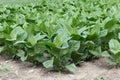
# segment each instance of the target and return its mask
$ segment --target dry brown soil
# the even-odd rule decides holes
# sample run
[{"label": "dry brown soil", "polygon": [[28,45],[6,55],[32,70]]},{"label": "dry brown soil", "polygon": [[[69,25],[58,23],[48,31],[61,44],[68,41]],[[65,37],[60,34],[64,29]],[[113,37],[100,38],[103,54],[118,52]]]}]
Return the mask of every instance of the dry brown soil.
[{"label": "dry brown soil", "polygon": [[[107,80],[120,80],[120,69],[117,69],[113,68],[110,66],[109,65],[107,60],[102,58],[101,59],[89,62],[83,62],[79,68],[78,66],[78,71],[76,73],[72,74],[57,72],[52,72],[48,71],[45,69],[41,67],[34,67],[31,63],[16,61],[10,60],[12,59],[7,59],[3,57],[0,56],[0,80],[97,80],[99,78],[103,77],[103,78],[107,78]],[[100,79],[102,80],[104,79]]]}]

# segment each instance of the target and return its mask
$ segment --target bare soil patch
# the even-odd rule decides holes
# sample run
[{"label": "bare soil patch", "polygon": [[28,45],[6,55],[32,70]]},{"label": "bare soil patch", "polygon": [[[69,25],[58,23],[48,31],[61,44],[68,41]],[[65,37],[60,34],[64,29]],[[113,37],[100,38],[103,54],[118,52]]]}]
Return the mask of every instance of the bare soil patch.
[{"label": "bare soil patch", "polygon": [[101,59],[90,62],[83,62],[79,68],[78,66],[78,70],[77,72],[73,74],[69,74],[58,72],[52,72],[48,71],[42,67],[36,67],[34,66],[30,63],[26,62],[14,61],[10,59],[6,59],[6,58],[0,56],[0,80],[97,80],[99,78],[104,77],[102,78],[107,78],[109,80],[120,80],[120,69],[115,69],[110,66],[109,66],[108,62],[109,61],[103,58],[101,58]]}]

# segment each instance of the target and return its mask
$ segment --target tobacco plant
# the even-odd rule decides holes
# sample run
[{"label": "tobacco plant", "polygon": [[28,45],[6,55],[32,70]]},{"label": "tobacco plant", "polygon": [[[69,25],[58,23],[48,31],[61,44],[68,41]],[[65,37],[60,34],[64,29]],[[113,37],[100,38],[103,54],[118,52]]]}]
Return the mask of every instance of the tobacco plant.
[{"label": "tobacco plant", "polygon": [[[0,5],[0,53],[5,53],[10,56],[14,59],[19,59],[19,58],[23,61],[27,61],[31,62],[35,64],[42,64],[46,68],[52,68],[56,70],[62,70],[66,69],[70,71],[70,72],[74,72],[77,71],[76,65],[78,65],[81,61],[90,60],[91,60],[99,56],[108,57],[110,50],[110,57],[109,58],[113,61],[118,64],[119,62],[119,46],[120,32],[119,34],[120,28],[119,29],[120,23],[120,9],[119,5],[120,1],[118,0],[112,1],[114,0],[93,0],[91,1],[85,0],[40,0],[39,3],[32,3],[27,5],[23,4],[4,5]],[[116,53],[114,49],[118,51]],[[114,46],[111,45],[113,44]],[[118,45],[117,47],[115,46]]]}]

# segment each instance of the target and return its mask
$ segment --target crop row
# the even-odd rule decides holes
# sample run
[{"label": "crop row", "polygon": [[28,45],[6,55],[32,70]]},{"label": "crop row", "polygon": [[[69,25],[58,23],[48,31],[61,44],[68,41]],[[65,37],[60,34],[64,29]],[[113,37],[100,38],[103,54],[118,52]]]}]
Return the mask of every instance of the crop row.
[{"label": "crop row", "polygon": [[112,1],[114,0],[90,0],[92,1],[84,0],[42,0],[38,3],[34,3],[26,5],[0,5],[0,52],[6,54],[10,56],[14,59],[18,59],[19,58],[23,61],[28,61],[32,62],[36,64],[42,63],[45,68],[53,68],[56,70],[62,70],[66,69],[70,71],[70,72],[74,72],[77,70],[76,65],[80,63],[80,61],[90,60],[95,58],[98,57],[104,57],[110,59],[110,63],[118,66],[120,62],[120,7],[120,1],[118,0]]}]

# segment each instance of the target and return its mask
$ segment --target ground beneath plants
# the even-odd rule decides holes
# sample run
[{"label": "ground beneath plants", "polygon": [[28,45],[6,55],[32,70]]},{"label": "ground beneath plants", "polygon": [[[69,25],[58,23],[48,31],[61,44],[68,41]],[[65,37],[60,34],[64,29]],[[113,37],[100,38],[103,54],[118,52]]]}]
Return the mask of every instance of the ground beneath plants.
[{"label": "ground beneath plants", "polygon": [[[96,80],[100,78],[105,78],[100,80],[120,80],[120,69],[116,69],[108,65],[108,61],[106,59],[102,58],[101,59],[89,62],[83,62],[79,68],[78,66],[78,70],[77,72],[73,74],[67,73],[56,72],[52,72],[47,70],[42,67],[36,67],[34,66],[30,63],[26,62],[14,61],[10,59],[3,57],[0,56],[0,80]],[[105,79],[106,78],[108,79]]]}]

